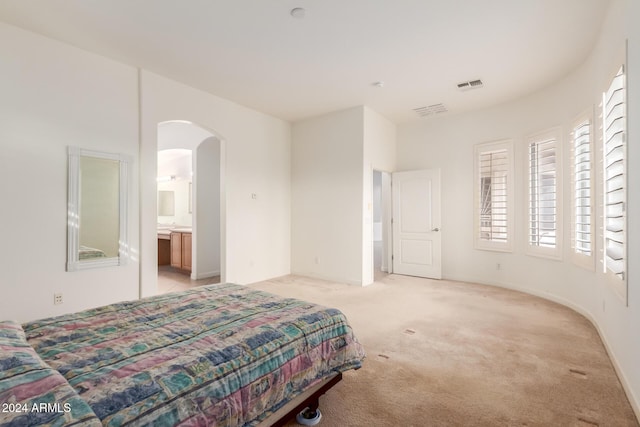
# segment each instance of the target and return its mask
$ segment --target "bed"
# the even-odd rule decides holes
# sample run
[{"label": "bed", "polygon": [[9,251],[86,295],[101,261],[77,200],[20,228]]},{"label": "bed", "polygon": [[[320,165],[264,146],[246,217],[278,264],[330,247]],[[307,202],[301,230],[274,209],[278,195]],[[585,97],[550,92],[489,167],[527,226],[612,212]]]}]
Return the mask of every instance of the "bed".
[{"label": "bed", "polygon": [[21,325],[11,321],[0,322],[0,426],[50,425],[55,426],[174,426],[248,426],[282,424],[297,410],[307,405],[317,405],[318,396],[340,380],[342,371],[360,368],[365,355],[344,315],[338,310],[294,299],[281,297],[233,284],[216,284],[41,320]]},{"label": "bed", "polygon": [[78,252],[79,260],[83,260],[99,258],[106,258],[107,256],[104,251],[96,248],[81,245]]}]

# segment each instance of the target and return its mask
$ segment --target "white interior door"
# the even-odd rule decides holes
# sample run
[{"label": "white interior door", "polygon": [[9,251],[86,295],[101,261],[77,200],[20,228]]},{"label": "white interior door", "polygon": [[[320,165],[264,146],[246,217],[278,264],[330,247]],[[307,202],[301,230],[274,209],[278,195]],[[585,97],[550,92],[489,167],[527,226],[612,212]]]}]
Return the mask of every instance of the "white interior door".
[{"label": "white interior door", "polygon": [[392,180],[393,215],[393,273],[438,279],[441,279],[441,212],[440,169],[393,173]]}]

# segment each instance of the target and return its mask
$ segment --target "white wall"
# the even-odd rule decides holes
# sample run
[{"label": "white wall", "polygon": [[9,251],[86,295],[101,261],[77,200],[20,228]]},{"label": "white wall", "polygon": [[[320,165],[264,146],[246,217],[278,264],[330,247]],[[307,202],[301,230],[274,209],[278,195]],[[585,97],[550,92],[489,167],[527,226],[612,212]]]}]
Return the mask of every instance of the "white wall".
[{"label": "white wall", "polygon": [[[586,63],[562,81],[525,99],[486,110],[402,125],[398,128],[398,170],[442,168],[442,202],[443,274],[445,278],[499,285],[522,290],[566,304],[589,317],[599,328],[634,407],[638,413],[640,390],[640,370],[636,367],[640,356],[640,343],[637,330],[630,325],[640,325],[640,259],[634,250],[640,241],[636,219],[640,217],[640,193],[637,188],[640,159],[633,149],[638,140],[640,119],[637,83],[640,79],[639,66],[640,39],[629,17],[638,15],[638,3],[631,0],[613,1],[599,41]],[[602,92],[621,63],[625,37],[629,37],[629,153],[629,219],[629,307],[624,306],[606,283],[599,264],[596,272],[584,270],[571,262],[569,226],[565,227],[563,261],[554,261],[525,255],[526,241],[526,153],[524,135],[555,126],[562,126],[564,141],[564,188],[569,189],[568,141],[571,122],[582,112],[597,105]],[[513,137],[515,144],[517,192],[516,197],[516,243],[514,253],[497,253],[473,249],[473,144]],[[564,225],[570,222],[570,195],[568,189],[564,194]],[[496,263],[501,263],[501,270],[496,269]]]},{"label": "white wall", "polygon": [[293,124],[292,165],[292,273],[362,285],[362,197],[363,175],[363,107],[357,107]]},{"label": "white wall", "polygon": [[396,125],[375,111],[367,106],[363,107],[364,119],[364,142],[363,155],[365,160],[370,164],[373,169],[381,171],[394,172],[396,165],[396,153],[397,149],[396,144]]},{"label": "white wall", "polygon": [[[0,24],[0,52],[3,74],[0,84],[0,137],[3,149],[0,166],[0,182],[17,184],[3,187],[2,223],[6,229],[4,235],[12,244],[2,246],[0,253],[4,268],[0,274],[0,317],[24,321],[153,294],[157,290],[156,181],[158,123],[175,119],[191,120],[223,137],[222,158],[226,202],[222,209],[227,221],[220,238],[227,243],[224,264],[229,282],[248,283],[286,274],[290,272],[290,127],[288,123],[170,80],[4,24]],[[65,272],[66,252],[66,232],[67,144],[94,150],[124,153],[134,159],[130,182],[129,231],[132,259],[126,266],[69,273]],[[63,292],[65,304],[53,306],[54,292]]]},{"label": "white wall", "polygon": [[291,129],[288,123],[177,82],[143,70],[141,74],[141,220],[141,292],[143,296],[154,294],[157,288],[157,265],[155,258],[157,251],[156,226],[156,160],[158,123],[173,120],[184,120],[192,122],[210,131],[221,140],[222,210],[222,224],[226,223],[220,236],[224,249],[221,260],[223,272],[222,280],[244,284],[290,273],[290,216],[291,188],[290,171]]},{"label": "white wall", "polygon": [[198,279],[220,275],[220,194],[220,141],[213,136],[204,141],[197,147],[194,158],[195,162],[193,187],[194,216],[196,228],[194,228],[193,240],[193,249],[194,258],[192,268],[192,279]]},{"label": "white wall", "polygon": [[[138,251],[138,128],[137,73],[135,69],[28,32],[0,23],[0,94],[0,138],[2,149],[0,156],[0,181],[2,185],[1,220],[4,244],[0,246],[2,265],[0,272],[0,318],[24,321],[73,311],[137,297],[139,265],[135,257],[125,266],[70,272],[65,272],[67,228],[67,146],[72,145],[87,149],[126,154],[133,159],[130,180],[130,199],[128,216],[130,245],[133,255]],[[64,304],[53,306],[53,293],[63,292]]]},{"label": "white wall", "polygon": [[394,124],[365,105],[294,123],[293,128],[292,169],[292,273],[360,285],[367,285],[373,283],[373,170],[393,171],[395,167],[395,145],[396,129]]},{"label": "white wall", "polygon": [[637,416],[640,420],[640,370],[637,365],[640,358],[640,343],[638,327],[640,323],[640,124],[640,27],[637,20],[640,15],[640,3],[636,0],[624,0],[623,14],[628,45],[627,70],[628,76],[628,106],[627,110],[628,122],[628,181],[629,187],[627,208],[628,228],[628,253],[629,257],[628,270],[628,307],[622,307],[610,288],[603,291],[607,311],[598,316],[598,324],[608,343],[608,348],[614,358],[627,386],[626,388]]},{"label": "white wall", "polygon": [[373,241],[382,241],[382,211],[383,213],[382,204],[382,172],[375,170],[373,172],[373,189],[372,187],[373,195]]}]

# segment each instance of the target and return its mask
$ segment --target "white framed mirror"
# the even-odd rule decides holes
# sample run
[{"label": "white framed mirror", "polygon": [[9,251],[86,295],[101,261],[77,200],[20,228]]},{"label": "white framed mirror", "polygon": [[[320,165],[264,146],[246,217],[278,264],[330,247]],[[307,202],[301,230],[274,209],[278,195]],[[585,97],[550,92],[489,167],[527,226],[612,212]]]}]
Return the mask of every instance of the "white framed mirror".
[{"label": "white framed mirror", "polygon": [[67,271],[122,265],[126,263],[129,255],[127,228],[129,159],[126,155],[87,150],[72,146],[68,147],[68,206]]}]

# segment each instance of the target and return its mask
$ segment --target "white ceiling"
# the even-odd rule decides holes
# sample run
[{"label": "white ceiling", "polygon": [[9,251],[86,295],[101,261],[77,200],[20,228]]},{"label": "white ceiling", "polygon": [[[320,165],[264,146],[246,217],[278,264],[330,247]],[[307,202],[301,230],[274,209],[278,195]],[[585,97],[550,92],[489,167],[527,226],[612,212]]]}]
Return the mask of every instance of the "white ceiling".
[{"label": "white ceiling", "polygon": [[[412,109],[443,103],[449,114],[482,108],[527,95],[557,81],[583,62],[593,47],[610,0],[134,0],[2,0],[0,4],[0,20],[157,73],[286,120],[293,121],[358,105],[367,105],[397,123],[420,119]],[[482,78],[484,85],[482,89],[460,92],[456,83]],[[304,7],[307,13],[304,19],[293,18],[289,12],[295,7]],[[384,81],[383,89],[373,86],[375,81]]]}]

